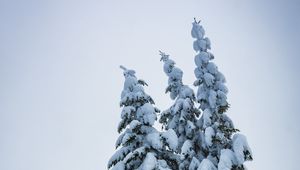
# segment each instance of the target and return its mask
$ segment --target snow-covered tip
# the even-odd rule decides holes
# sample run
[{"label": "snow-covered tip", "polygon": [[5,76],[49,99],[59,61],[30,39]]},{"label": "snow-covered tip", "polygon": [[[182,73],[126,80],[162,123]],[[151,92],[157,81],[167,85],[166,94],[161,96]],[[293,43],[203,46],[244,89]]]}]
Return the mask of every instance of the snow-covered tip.
[{"label": "snow-covered tip", "polygon": [[198,159],[194,157],[193,157],[191,162],[189,166],[189,170],[197,170],[200,163]]},{"label": "snow-covered tip", "polygon": [[197,20],[194,16],[194,23],[195,23],[199,24],[201,21],[202,20],[197,21]]},{"label": "snow-covered tip", "polygon": [[152,132],[154,133],[149,133],[146,137],[146,139],[152,148],[153,146],[153,148],[158,150],[162,149],[163,145],[162,141],[160,139],[160,133],[158,132]]},{"label": "snow-covered tip", "polygon": [[162,132],[161,136],[163,137],[161,138],[164,138],[170,149],[173,149],[171,150],[176,151],[178,144],[178,138],[175,131],[173,129],[168,129],[166,132]]},{"label": "snow-covered tip", "polygon": [[157,118],[156,116],[156,112],[154,107],[149,103],[145,103],[144,105],[139,107],[137,110],[136,115],[138,119],[141,123],[146,125],[150,125],[152,126]]},{"label": "snow-covered tip", "polygon": [[122,65],[120,65],[120,68],[125,71],[123,71],[124,76],[131,75],[129,76],[134,76],[135,72],[134,70],[130,70],[125,67]]},{"label": "snow-covered tip", "polygon": [[128,69],[122,65],[120,65],[120,68],[125,71]]},{"label": "snow-covered tip", "polygon": [[124,147],[115,152],[113,156],[109,159],[107,167],[109,168],[116,164],[124,159],[126,155],[130,152],[130,148],[128,147]]},{"label": "snow-covered tip", "polygon": [[201,38],[202,40],[205,33],[204,29],[203,28],[200,24],[200,19],[198,22],[194,17],[194,22],[191,24],[193,25],[191,33],[192,37],[200,40]]},{"label": "snow-covered tip", "polygon": [[129,125],[129,129],[134,130],[138,127],[142,125],[138,120],[135,120],[131,121]]},{"label": "snow-covered tip", "polygon": [[241,165],[242,164],[246,161],[248,160],[252,160],[252,152],[248,144],[246,137],[243,135],[238,133],[233,136],[233,150],[237,160],[237,163]]},{"label": "snow-covered tip", "polygon": [[125,170],[125,165],[123,161],[121,161],[117,163],[112,169],[113,170]]},{"label": "snow-covered tip", "polygon": [[207,127],[205,130],[205,141],[207,145],[208,146],[212,146],[213,143],[212,142],[213,136],[215,136],[215,132],[213,128],[211,127]]},{"label": "snow-covered tip", "polygon": [[150,152],[148,154],[147,152],[146,158],[144,160],[142,164],[138,169],[145,170],[150,170],[155,169],[157,162],[157,160],[154,153]]},{"label": "snow-covered tip", "polygon": [[157,160],[156,169],[159,170],[171,170],[168,165],[166,161],[164,160]]},{"label": "snow-covered tip", "polygon": [[188,155],[192,152],[193,146],[192,148],[192,144],[190,140],[186,140],[182,146],[181,151],[182,157],[183,155],[182,159],[186,156],[184,155]]},{"label": "snow-covered tip", "polygon": [[169,55],[161,51],[159,51],[161,57],[160,61],[164,61],[164,62],[168,60],[169,59]]},{"label": "snow-covered tip", "polygon": [[236,159],[234,153],[229,149],[223,149],[222,148],[221,153],[220,159],[218,165],[218,170],[231,170],[233,165],[236,163]]}]

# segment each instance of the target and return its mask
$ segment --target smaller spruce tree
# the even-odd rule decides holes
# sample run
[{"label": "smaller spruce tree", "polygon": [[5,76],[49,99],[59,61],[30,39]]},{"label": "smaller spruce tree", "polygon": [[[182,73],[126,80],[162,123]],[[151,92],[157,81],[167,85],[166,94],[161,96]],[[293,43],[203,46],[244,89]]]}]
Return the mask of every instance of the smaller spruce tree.
[{"label": "smaller spruce tree", "polygon": [[108,168],[113,167],[113,170],[130,170],[134,169],[147,170],[167,170],[174,169],[178,163],[178,157],[171,152],[177,148],[177,137],[175,132],[171,129],[164,132],[159,132],[152,126],[157,118],[156,114],[160,112],[157,108],[153,106],[154,102],[152,98],[144,92],[143,86],[147,84],[142,80],[138,80],[135,75],[135,71],[126,69],[125,67],[121,66],[124,71],[124,75],[125,79],[124,86],[121,96],[120,106],[123,107],[121,114],[121,120],[118,127],[118,131],[119,133],[123,132],[116,141],[116,148],[120,147],[110,159],[108,163]]},{"label": "smaller spruce tree", "polygon": [[194,106],[195,100],[195,96],[193,90],[188,86],[183,84],[182,80],[183,72],[179,68],[175,66],[175,62],[168,57],[170,56],[160,51],[161,59],[164,63],[163,67],[164,71],[168,77],[168,85],[166,89],[166,93],[170,92],[171,99],[175,100],[174,104],[169,108],[162,113],[159,122],[162,123],[164,130],[174,129],[178,137],[178,147],[177,151],[181,156],[181,160],[179,165],[177,169],[183,170],[191,168],[199,161],[194,157],[197,157],[197,153],[202,152],[198,149],[200,149],[200,144],[198,141],[199,136],[198,130],[196,124],[200,111]]}]

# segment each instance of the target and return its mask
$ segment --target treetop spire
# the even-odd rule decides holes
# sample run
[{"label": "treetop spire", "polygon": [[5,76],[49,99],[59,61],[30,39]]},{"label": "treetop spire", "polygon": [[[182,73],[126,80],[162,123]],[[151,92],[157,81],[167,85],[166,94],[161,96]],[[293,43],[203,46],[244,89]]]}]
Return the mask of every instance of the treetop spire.
[{"label": "treetop spire", "polygon": [[136,73],[134,70],[128,69],[122,65],[120,65],[120,67],[123,71],[124,69],[123,73],[125,77],[130,76],[135,76],[135,72]]},{"label": "treetop spire", "polygon": [[164,62],[168,60],[169,59],[169,55],[159,50],[159,51],[161,57],[160,61],[163,61]]},{"label": "treetop spire", "polygon": [[201,20],[197,21],[196,17],[194,17],[194,23],[198,24],[202,21]]}]

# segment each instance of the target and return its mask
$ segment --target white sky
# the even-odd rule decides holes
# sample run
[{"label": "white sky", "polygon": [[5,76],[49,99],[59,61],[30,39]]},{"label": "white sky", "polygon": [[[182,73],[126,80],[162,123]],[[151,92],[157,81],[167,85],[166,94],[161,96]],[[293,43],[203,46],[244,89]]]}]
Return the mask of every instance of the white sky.
[{"label": "white sky", "polygon": [[105,170],[109,158],[114,152],[114,144],[118,136],[117,127],[120,117],[119,101],[124,79],[118,66],[122,64],[137,71],[137,76],[145,80],[150,85],[145,91],[152,96],[161,110],[165,109],[173,102],[163,93],[168,81],[162,70],[162,64],[159,60],[158,50],[162,50],[170,54],[184,72],[184,82],[190,85],[195,79],[193,72],[195,66],[193,61],[195,53],[192,48],[193,40],[190,35],[191,25],[194,16],[200,19],[212,44],[212,51],[216,57],[215,62],[228,80],[230,109],[228,114],[242,133],[246,135],[254,154],[254,161],[246,164],[251,170],[268,169],[277,170],[298,168],[299,157],[300,121],[299,110],[299,74],[300,3],[293,1],[227,0],[228,1],[194,0],[189,1],[169,0],[161,1],[157,0],[147,1],[136,0],[120,1],[113,0],[107,1],[96,0],[78,1],[27,1],[1,0],[0,5],[0,116],[0,170]]}]

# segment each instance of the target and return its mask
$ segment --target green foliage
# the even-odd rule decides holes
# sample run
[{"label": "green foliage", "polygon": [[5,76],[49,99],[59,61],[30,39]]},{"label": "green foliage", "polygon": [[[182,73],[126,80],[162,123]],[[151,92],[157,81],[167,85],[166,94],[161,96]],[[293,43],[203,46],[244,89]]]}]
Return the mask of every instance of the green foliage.
[{"label": "green foliage", "polygon": [[245,150],[244,153],[245,157],[243,158],[246,160],[252,161],[253,159],[253,158],[251,154],[248,150]]},{"label": "green foliage", "polygon": [[144,86],[148,86],[148,84],[143,80],[139,79],[138,82],[138,84],[140,84]]},{"label": "green foliage", "polygon": [[230,107],[229,104],[224,105],[226,106],[219,106],[218,109],[217,109],[219,114],[223,114],[223,113],[227,112],[227,111],[229,108]]}]

